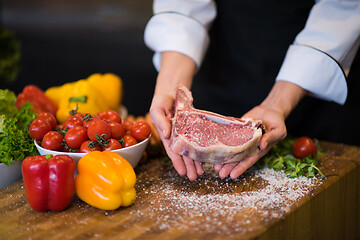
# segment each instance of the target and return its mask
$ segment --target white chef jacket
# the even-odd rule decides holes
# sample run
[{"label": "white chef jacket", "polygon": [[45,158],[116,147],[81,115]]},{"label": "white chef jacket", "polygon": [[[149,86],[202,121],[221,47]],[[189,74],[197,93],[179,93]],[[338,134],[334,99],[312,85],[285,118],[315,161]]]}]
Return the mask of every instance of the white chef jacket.
[{"label": "white chef jacket", "polygon": [[[310,92],[313,96],[340,104],[344,104],[347,97],[347,86],[346,79],[360,43],[360,0],[320,0],[314,4],[311,10],[304,29],[297,35],[292,45],[290,45],[276,79],[291,82]],[[144,35],[145,44],[155,52],[153,62],[157,70],[160,71],[161,51],[175,51],[186,55],[193,59],[199,69],[209,44],[208,30],[216,16],[216,3],[212,0],[155,0],[153,5],[154,15],[147,24]]]}]

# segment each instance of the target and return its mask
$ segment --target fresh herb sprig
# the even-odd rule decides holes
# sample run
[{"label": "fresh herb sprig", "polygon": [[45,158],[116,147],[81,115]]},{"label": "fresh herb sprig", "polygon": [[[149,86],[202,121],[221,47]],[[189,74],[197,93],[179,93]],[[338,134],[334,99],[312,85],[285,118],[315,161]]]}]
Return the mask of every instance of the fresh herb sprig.
[{"label": "fresh herb sprig", "polygon": [[287,177],[292,178],[303,176],[310,178],[315,177],[316,174],[320,174],[324,179],[325,177],[318,167],[320,163],[320,159],[317,157],[322,154],[317,145],[317,151],[314,157],[310,156],[300,159],[293,156],[292,150],[292,146],[296,139],[292,138],[287,138],[281,141],[272,148],[269,152],[263,159],[264,163],[270,168],[278,171],[284,170]]}]

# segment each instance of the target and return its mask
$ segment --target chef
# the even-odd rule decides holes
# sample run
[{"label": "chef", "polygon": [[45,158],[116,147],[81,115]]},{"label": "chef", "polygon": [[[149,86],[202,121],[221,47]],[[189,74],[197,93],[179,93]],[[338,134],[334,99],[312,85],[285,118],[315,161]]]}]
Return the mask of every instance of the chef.
[{"label": "chef", "polygon": [[144,37],[146,45],[155,52],[153,62],[159,73],[150,110],[151,119],[156,127],[175,168],[179,174],[193,180],[204,173],[200,163],[174,153],[168,148],[171,129],[170,121],[176,88],[180,85],[184,85],[192,90],[196,108],[236,117],[249,117],[263,120],[266,130],[261,140],[259,153],[240,162],[214,166],[221,178],[227,177],[236,178],[268,152],[273,145],[286,137],[288,133],[297,136],[305,135],[319,139],[360,145],[359,136],[360,98],[358,97],[360,89],[360,56],[356,56],[360,41],[360,0],[323,0],[315,2],[311,0],[283,1],[275,0],[271,1],[205,0],[198,1],[166,0],[154,0],[154,14],[146,26]]}]

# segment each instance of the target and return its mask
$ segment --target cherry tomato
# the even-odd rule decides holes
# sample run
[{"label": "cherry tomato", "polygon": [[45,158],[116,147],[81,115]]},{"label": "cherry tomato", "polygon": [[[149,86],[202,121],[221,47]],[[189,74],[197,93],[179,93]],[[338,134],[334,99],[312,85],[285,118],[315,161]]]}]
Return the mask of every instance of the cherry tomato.
[{"label": "cherry tomato", "polygon": [[97,141],[97,138],[94,136],[98,135],[102,136],[105,140],[109,139],[111,136],[111,129],[107,122],[103,121],[105,120],[98,119],[97,120],[92,122],[89,126],[87,130],[87,134],[89,139],[93,141]]},{"label": "cherry tomato", "polygon": [[293,145],[293,153],[295,157],[299,158],[303,158],[308,156],[311,155],[313,156],[316,152],[316,147],[312,139],[304,136],[305,137],[301,137],[296,140]]},{"label": "cherry tomato", "polygon": [[130,121],[128,121],[126,120],[122,122],[123,127],[126,133],[130,135],[131,134],[130,132],[131,128],[134,123]]},{"label": "cherry tomato", "polygon": [[110,140],[109,138],[109,143],[108,147],[103,147],[102,150],[104,151],[108,151],[112,150],[121,149],[122,147],[122,146],[118,140],[111,138]]},{"label": "cherry tomato", "polygon": [[76,126],[83,126],[83,120],[80,116],[76,115],[70,115],[66,120],[63,125],[64,128],[70,128],[68,129],[72,128]]},{"label": "cherry tomato", "polygon": [[46,121],[42,119],[34,119],[30,125],[29,128],[29,133],[30,137],[36,140],[42,140],[42,139],[46,133],[52,130],[51,127],[51,125]]},{"label": "cherry tomato", "polygon": [[64,152],[69,152],[71,150],[69,146],[66,144],[62,144],[61,149],[60,147],[59,151]]},{"label": "cherry tomato", "polygon": [[79,149],[82,143],[88,140],[86,128],[82,126],[76,126],[74,127],[69,129],[66,133],[64,137],[66,142],[71,149]]},{"label": "cherry tomato", "polygon": [[119,113],[113,110],[107,110],[105,111],[100,114],[100,118],[103,120],[107,122],[116,122],[121,124],[122,121],[120,116]]},{"label": "cherry tomato", "polygon": [[151,132],[151,130],[150,126],[147,122],[143,121],[138,121],[140,122],[136,122],[131,128],[131,135],[139,142],[143,141],[144,139],[148,138]]},{"label": "cherry tomato", "polygon": [[57,151],[61,149],[63,140],[63,136],[59,133],[55,131],[48,131],[44,136],[41,143],[41,147],[45,148],[50,150]]},{"label": "cherry tomato", "polygon": [[103,114],[103,112],[100,112],[93,115],[94,116],[100,118],[101,118],[101,117]]},{"label": "cherry tomato", "polygon": [[115,122],[111,122],[107,125],[109,125],[111,129],[111,138],[117,139],[118,140],[122,138],[125,134],[125,131],[123,127],[120,123]]},{"label": "cherry tomato", "polygon": [[123,146],[124,148],[127,147],[134,145],[138,143],[136,139],[132,136],[130,135],[126,135],[122,138],[124,139],[124,144]]},{"label": "cherry tomato", "polygon": [[85,115],[85,114],[78,112],[77,112],[73,115],[76,116],[77,116],[83,119]]},{"label": "cherry tomato", "polygon": [[36,118],[38,119],[42,119],[48,122],[50,125],[52,129],[52,130],[56,129],[57,125],[57,121],[54,115],[48,112],[41,112],[41,114],[40,112]]},{"label": "cherry tomato", "polygon": [[93,151],[101,151],[102,149],[101,147],[97,142],[88,140],[84,142],[83,142],[80,147],[80,152],[83,153],[87,153]]},{"label": "cherry tomato", "polygon": [[85,115],[83,122],[83,126],[87,128],[89,127],[92,122],[97,120],[100,119],[98,116],[92,115]]}]

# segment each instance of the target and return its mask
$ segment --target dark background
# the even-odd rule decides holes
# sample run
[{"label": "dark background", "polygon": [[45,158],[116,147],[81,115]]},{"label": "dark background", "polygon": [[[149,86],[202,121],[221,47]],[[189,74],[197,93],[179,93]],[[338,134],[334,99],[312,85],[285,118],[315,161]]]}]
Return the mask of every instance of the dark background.
[{"label": "dark background", "polygon": [[138,115],[146,113],[150,106],[157,73],[152,64],[152,51],[145,46],[143,39],[143,33],[147,22],[152,14],[152,0],[109,0],[105,1],[85,0],[57,0],[53,1],[39,0],[1,0],[0,5],[0,14],[3,27],[14,32],[16,37],[21,42],[21,68],[16,81],[6,87],[18,93],[28,84],[34,84],[45,90],[49,87],[85,78],[94,73],[101,73],[112,72],[122,77],[124,88],[124,96],[123,103],[131,114]]},{"label": "dark background", "polygon": [[[30,0],[0,0],[0,21],[5,28],[13,31],[21,43],[21,68],[17,80],[6,87],[18,93],[28,84],[34,84],[45,90],[49,87],[79,80],[88,76],[93,73],[101,73],[112,72],[122,77],[124,88],[124,95],[123,104],[127,107],[130,114],[143,115],[149,110],[157,73],[152,63],[152,52],[144,44],[143,35],[146,24],[152,15],[152,0],[108,0],[104,1],[88,0]],[[360,126],[359,122],[360,114],[359,106],[360,100],[360,53],[354,61],[348,80],[349,95],[344,106],[309,97],[305,98],[288,118],[287,125],[290,134],[297,136],[305,135],[323,140],[360,145]],[[211,106],[202,105],[200,100],[204,89],[195,85],[193,90],[196,97],[195,107],[220,113],[226,114],[223,102],[217,110],[215,104],[204,101]]]}]

